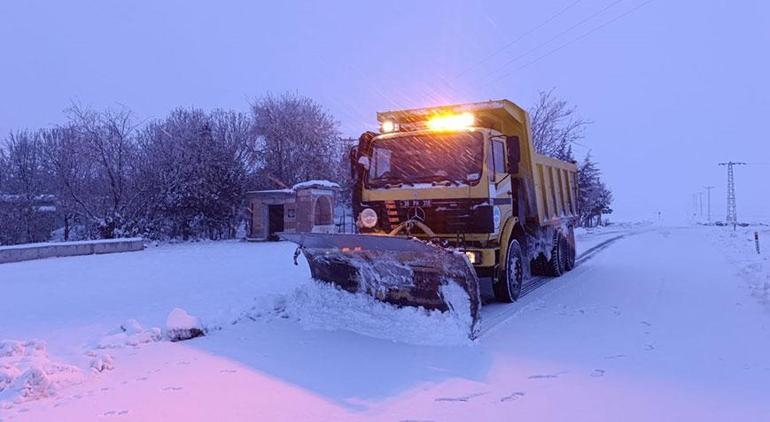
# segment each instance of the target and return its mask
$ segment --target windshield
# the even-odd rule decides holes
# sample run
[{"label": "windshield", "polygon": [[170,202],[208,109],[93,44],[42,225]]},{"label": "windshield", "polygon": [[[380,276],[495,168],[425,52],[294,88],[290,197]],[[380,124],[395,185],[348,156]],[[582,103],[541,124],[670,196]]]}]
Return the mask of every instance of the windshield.
[{"label": "windshield", "polygon": [[398,186],[402,184],[429,183],[442,183],[447,185],[474,184],[480,180],[483,160],[482,134],[472,132],[463,132],[461,133],[442,133],[411,136],[375,140],[372,147],[372,154],[367,181],[369,186],[376,187]]}]

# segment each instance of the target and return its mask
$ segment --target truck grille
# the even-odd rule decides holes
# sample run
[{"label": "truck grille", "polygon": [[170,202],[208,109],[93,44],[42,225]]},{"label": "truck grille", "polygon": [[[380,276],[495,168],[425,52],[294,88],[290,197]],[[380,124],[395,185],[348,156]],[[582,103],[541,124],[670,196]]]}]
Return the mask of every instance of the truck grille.
[{"label": "truck grille", "polygon": [[383,229],[390,231],[403,222],[413,218],[420,219],[437,234],[476,233],[494,233],[494,226],[492,208],[485,200],[465,200],[395,201],[372,202],[365,205],[377,211]]}]

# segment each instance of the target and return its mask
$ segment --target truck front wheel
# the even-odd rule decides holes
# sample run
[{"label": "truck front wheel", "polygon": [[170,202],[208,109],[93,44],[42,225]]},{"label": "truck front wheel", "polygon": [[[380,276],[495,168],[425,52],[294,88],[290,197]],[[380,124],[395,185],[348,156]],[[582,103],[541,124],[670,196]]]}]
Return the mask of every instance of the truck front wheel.
[{"label": "truck front wheel", "polygon": [[493,287],[496,300],[509,303],[517,300],[520,294],[524,275],[521,246],[517,240],[512,240],[508,248],[506,259],[506,264],[505,271],[502,272]]}]

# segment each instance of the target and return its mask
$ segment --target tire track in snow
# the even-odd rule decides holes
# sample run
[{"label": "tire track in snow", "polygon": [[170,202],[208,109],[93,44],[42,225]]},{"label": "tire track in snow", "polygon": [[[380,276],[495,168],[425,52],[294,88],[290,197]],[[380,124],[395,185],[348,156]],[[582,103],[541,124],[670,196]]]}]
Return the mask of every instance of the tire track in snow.
[{"label": "tire track in snow", "polygon": [[[512,304],[508,303],[495,303],[485,304],[481,309],[481,326],[478,337],[483,337],[493,330],[501,324],[522,312],[536,305],[535,300],[523,300],[529,295],[555,278],[542,276],[538,276],[530,279],[522,286],[522,290],[519,298],[516,303]],[[617,241],[628,236],[647,232],[645,231],[639,231],[637,232],[629,232],[612,237],[588,249],[580,254],[576,259],[575,268],[569,274],[582,274],[585,270],[581,265]],[[553,294],[563,288],[563,286],[552,291],[548,295],[541,298],[541,300]],[[521,306],[514,306],[517,304]]]}]

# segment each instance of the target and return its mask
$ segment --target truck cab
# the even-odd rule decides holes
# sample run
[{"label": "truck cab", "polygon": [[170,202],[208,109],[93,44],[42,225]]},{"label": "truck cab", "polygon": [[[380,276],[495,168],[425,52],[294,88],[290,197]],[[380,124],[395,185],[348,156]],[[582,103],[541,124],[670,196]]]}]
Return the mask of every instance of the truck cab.
[{"label": "truck cab", "polygon": [[512,242],[519,253],[520,280],[499,295],[498,299],[509,301],[517,299],[522,279],[533,273],[559,275],[574,263],[574,237],[572,233],[576,212],[576,165],[536,154],[532,145],[527,113],[508,100],[488,102],[377,113],[381,133],[364,133],[351,157],[354,179],[353,207],[359,233],[414,237],[461,249],[480,277],[490,279],[494,285],[509,284],[511,272],[507,270]]}]

